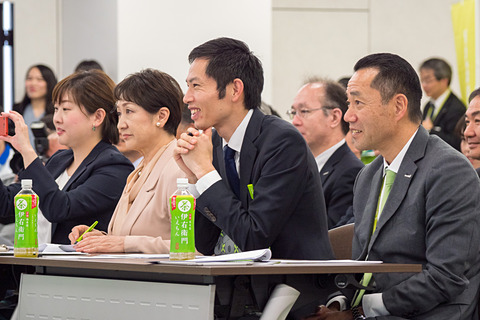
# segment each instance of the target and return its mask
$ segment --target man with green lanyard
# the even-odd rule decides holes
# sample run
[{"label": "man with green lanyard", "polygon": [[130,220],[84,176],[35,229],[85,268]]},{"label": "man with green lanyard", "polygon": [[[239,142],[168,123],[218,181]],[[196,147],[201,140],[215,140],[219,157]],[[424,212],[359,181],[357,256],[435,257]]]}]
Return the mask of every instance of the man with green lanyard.
[{"label": "man with green lanyard", "polygon": [[436,58],[432,58],[423,62],[420,67],[420,76],[422,87],[426,95],[432,99],[425,105],[423,112],[422,125],[432,134],[437,135],[457,150],[460,150],[460,137],[455,134],[455,127],[459,119],[464,115],[466,108],[463,102],[451,91],[450,86],[452,75],[452,69],[446,61]]}]

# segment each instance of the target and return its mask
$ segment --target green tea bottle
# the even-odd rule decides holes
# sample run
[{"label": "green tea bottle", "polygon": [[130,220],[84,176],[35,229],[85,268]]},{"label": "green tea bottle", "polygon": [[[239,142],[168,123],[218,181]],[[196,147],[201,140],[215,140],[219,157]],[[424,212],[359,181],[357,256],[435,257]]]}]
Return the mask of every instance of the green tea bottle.
[{"label": "green tea bottle", "polygon": [[37,219],[39,202],[39,198],[32,189],[32,180],[28,179],[22,179],[21,184],[22,188],[18,194],[14,197],[15,215],[15,228],[14,251],[14,257],[38,257]]},{"label": "green tea bottle", "polygon": [[188,179],[184,178],[177,178],[177,189],[173,195],[170,198],[169,206],[171,215],[171,219],[170,260],[186,260],[195,258],[194,218],[195,214],[195,208],[196,202],[194,197],[188,190]]}]

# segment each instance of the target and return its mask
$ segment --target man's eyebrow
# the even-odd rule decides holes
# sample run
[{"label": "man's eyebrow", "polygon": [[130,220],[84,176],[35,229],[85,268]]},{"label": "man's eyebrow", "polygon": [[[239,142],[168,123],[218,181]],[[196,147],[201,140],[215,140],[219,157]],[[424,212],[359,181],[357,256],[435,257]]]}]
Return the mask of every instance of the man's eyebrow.
[{"label": "man's eyebrow", "polygon": [[187,81],[185,82],[190,83],[194,81],[198,80],[198,77],[193,77],[185,80]]},{"label": "man's eyebrow", "polygon": [[[480,110],[476,111],[475,111],[470,114],[470,116],[474,117],[480,114]],[[466,119],[467,118],[467,114],[465,114]]]},{"label": "man's eyebrow", "polygon": [[355,96],[360,96],[360,92],[356,91],[351,91],[347,93],[350,95]]}]

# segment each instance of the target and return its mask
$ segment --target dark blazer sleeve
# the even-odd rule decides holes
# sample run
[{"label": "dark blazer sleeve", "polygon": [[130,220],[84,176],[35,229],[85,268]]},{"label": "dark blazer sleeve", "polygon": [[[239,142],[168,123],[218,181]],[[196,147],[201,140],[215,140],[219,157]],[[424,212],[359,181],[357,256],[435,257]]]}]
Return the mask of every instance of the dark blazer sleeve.
[{"label": "dark blazer sleeve", "polygon": [[[348,212],[349,207],[351,207],[353,202],[353,186],[358,173],[364,165],[349,149],[339,154],[342,158],[331,170],[330,176],[329,176],[323,185],[324,194],[326,203],[329,229],[343,225],[349,220],[346,216]],[[321,174],[325,174],[324,169],[326,170],[327,163],[322,170]],[[345,149],[349,147],[344,144]]]},{"label": "dark blazer sleeve", "polygon": [[57,223],[70,220],[77,220],[82,218],[91,217],[110,209],[115,206],[125,185],[126,179],[132,170],[133,166],[123,159],[121,154],[116,154],[106,151],[100,155],[97,159],[85,168],[82,173],[67,191],[60,190],[54,178],[48,170],[50,166],[56,165],[53,161],[45,166],[38,159],[22,172],[20,178],[23,179],[28,178],[34,181],[34,191],[40,196],[40,207],[44,216],[52,223]]},{"label": "dark blazer sleeve", "polygon": [[[67,236],[73,226],[80,224],[89,224],[98,219],[98,229],[106,231],[111,217],[125,185],[127,177],[133,169],[133,164],[114,148],[111,146],[98,151],[91,161],[81,165],[70,179],[64,189],[60,190],[55,181],[59,174],[52,174],[59,171],[59,167],[65,168],[67,164],[61,162],[66,160],[61,153],[53,156],[45,166],[38,158],[18,175],[20,179],[33,179],[33,190],[38,194],[40,207],[45,218],[53,224],[52,242],[59,243],[68,243]],[[1,186],[0,195],[2,215],[14,215],[13,198],[20,189],[20,184],[14,184],[7,187]]]}]

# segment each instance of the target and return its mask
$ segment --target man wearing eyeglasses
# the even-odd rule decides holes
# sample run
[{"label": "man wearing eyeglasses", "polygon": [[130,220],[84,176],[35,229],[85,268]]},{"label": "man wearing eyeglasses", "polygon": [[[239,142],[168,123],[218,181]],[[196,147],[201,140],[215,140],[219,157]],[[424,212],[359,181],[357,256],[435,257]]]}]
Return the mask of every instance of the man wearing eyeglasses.
[{"label": "man wearing eyeglasses", "polygon": [[345,89],[335,82],[321,79],[311,79],[299,90],[295,98],[291,109],[287,111],[293,124],[302,134],[315,158],[321,178],[326,205],[329,229],[343,225],[354,219],[351,210],[347,213],[353,202],[353,187],[355,179],[363,164],[349,148],[345,141],[345,136],[349,129],[348,123],[344,121],[343,116],[347,109],[347,98]]}]

